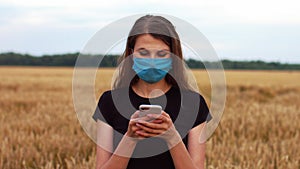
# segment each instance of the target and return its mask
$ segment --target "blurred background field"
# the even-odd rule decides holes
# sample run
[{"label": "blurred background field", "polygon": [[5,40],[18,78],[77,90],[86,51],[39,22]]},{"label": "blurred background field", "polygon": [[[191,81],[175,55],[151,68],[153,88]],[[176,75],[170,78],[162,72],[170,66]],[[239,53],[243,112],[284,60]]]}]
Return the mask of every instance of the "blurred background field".
[{"label": "blurred background field", "polygon": [[[96,145],[85,133],[80,125],[73,107],[72,94],[72,81],[73,69],[61,67],[16,67],[2,66],[0,72],[0,168],[8,169],[31,168],[95,168]],[[225,71],[227,86],[227,95],[225,111],[219,126],[207,142],[206,161],[206,168],[235,168],[292,168],[300,169],[300,147],[298,143],[300,139],[300,127],[299,123],[300,113],[300,71],[231,71]],[[110,89],[111,78],[113,73],[113,69],[100,69],[97,74],[95,86],[95,97],[99,97],[103,91]],[[205,70],[193,70],[201,92],[209,103],[210,89],[209,80]]]}]

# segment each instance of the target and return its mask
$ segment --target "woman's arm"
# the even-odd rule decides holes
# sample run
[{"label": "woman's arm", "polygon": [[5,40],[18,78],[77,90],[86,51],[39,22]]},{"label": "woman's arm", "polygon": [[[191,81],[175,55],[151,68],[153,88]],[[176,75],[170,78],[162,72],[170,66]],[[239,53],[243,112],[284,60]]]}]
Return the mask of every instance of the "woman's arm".
[{"label": "woman's arm", "polygon": [[97,169],[126,169],[131,155],[136,145],[136,142],[125,136],[126,137],[123,137],[118,146],[115,152],[112,155],[111,153],[106,151],[100,147],[98,145],[97,150]]},{"label": "woman's arm", "polygon": [[98,127],[97,132],[97,147],[96,168],[99,169],[126,169],[130,158],[135,148],[137,142],[140,137],[134,134],[135,131],[140,129],[136,126],[136,122],[133,120],[135,115],[133,115],[131,121],[130,119],[128,130],[119,143],[114,153],[111,153],[113,148],[113,128],[105,123],[99,120],[97,122]]},{"label": "woman's arm", "polygon": [[181,168],[190,169],[204,169],[205,155],[205,142],[201,143],[200,142],[199,138],[205,124],[206,123],[202,123],[190,131],[188,137],[188,151],[186,148],[183,142],[181,141],[176,145],[170,149],[170,152],[172,156],[174,164],[176,168],[177,169],[183,169]]},{"label": "woman's arm", "polygon": [[99,120],[97,122],[97,146],[96,165],[96,169],[100,169],[109,159],[112,153],[113,141],[113,131],[112,127],[111,127],[105,123]]}]

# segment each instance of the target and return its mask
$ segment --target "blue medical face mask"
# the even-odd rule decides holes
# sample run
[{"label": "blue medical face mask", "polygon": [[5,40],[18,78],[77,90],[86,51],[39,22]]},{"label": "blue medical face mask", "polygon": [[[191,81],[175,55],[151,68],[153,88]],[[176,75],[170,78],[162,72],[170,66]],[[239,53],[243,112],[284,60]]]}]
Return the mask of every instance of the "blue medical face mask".
[{"label": "blue medical face mask", "polygon": [[135,71],[139,78],[149,83],[155,83],[159,81],[164,78],[172,66],[172,58],[140,58],[134,57],[133,59],[134,63],[132,67],[134,71]]}]

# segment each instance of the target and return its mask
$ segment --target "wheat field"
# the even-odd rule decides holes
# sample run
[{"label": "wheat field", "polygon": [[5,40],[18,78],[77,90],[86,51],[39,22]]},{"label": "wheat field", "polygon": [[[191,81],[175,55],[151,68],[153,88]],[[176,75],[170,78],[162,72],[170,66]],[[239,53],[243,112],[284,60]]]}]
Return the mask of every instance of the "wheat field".
[{"label": "wheat field", "polygon": [[[55,67],[17,67],[1,66],[0,72],[0,168],[7,169],[32,168],[48,169],[53,168],[95,168],[96,145],[84,132],[77,119],[72,100],[72,82],[73,68]],[[206,169],[223,169],[268,168],[275,169],[279,168],[286,169],[300,169],[300,127],[299,123],[300,113],[300,71],[225,71],[227,86],[226,106],[219,126],[207,142],[206,157]],[[96,76],[95,97],[99,97],[103,91],[110,89],[110,79],[113,73],[112,69],[100,69],[101,74]],[[209,80],[205,70],[193,70],[199,87],[206,99],[210,100],[210,89]]]}]

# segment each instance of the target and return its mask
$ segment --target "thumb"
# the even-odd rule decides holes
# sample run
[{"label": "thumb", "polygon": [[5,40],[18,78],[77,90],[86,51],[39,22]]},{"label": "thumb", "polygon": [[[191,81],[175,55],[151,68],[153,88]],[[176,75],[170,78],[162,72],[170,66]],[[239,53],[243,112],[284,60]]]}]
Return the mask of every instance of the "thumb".
[{"label": "thumb", "polygon": [[139,117],[139,115],[140,111],[138,109],[131,117],[131,119],[134,119]]}]

